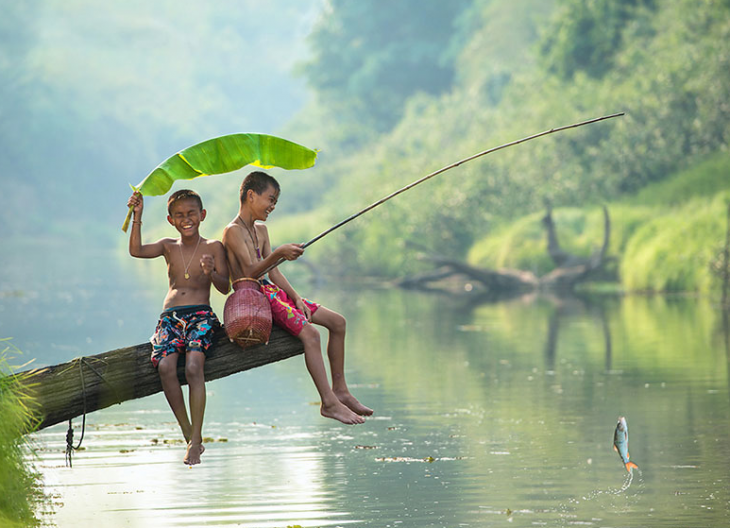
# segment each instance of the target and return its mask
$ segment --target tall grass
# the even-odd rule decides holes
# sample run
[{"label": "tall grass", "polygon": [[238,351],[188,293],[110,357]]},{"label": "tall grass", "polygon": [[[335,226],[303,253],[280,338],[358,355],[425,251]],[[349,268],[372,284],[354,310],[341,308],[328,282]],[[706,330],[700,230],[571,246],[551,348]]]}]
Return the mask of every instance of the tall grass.
[{"label": "tall grass", "polygon": [[712,273],[713,264],[721,253],[724,240],[728,193],[721,192],[711,201],[699,198],[688,202],[680,207],[668,208],[640,228],[632,238],[621,258],[621,275],[623,284],[630,290],[669,291],[694,291],[706,294],[719,289],[720,285],[719,277]]},{"label": "tall grass", "polygon": [[29,448],[24,435],[38,426],[33,414],[33,401],[16,377],[12,377],[9,362],[13,359],[9,354],[19,351],[6,339],[0,339],[0,525],[4,528],[16,528],[40,525],[35,513],[42,498],[39,475],[35,471],[27,457]]},{"label": "tall grass", "polygon": [[[620,283],[623,289],[637,291],[690,291],[708,294],[720,290],[720,279],[714,270],[725,239],[727,202],[730,198],[730,155],[724,151],[699,160],[690,168],[644,188],[640,193],[608,205],[611,222],[611,239],[609,253],[613,258],[606,265],[607,275]],[[541,275],[555,267],[548,256],[545,230],[541,224],[542,213],[533,213],[501,226],[474,244],[467,258],[472,265],[493,268],[507,267],[529,270]],[[564,250],[574,254],[587,256],[601,244],[604,229],[602,215],[598,207],[588,209],[572,208],[556,208],[553,213],[558,238]]]},{"label": "tall grass", "polygon": [[[551,271],[555,267],[547,252],[547,241],[546,232],[540,221],[545,213],[535,213],[521,218],[478,241],[472,248],[468,257],[469,262],[474,265],[491,268],[512,268],[532,271],[539,276]],[[602,245],[604,236],[604,220],[602,210],[596,206],[589,209],[567,208],[560,208],[553,211],[556,233],[562,249],[576,255],[588,257]],[[621,204],[613,204],[608,207],[611,224],[609,255],[617,256],[623,254],[629,241],[636,231],[655,214],[654,208],[639,206],[628,206]],[[606,264],[608,275],[618,280],[618,264],[613,260]]]}]

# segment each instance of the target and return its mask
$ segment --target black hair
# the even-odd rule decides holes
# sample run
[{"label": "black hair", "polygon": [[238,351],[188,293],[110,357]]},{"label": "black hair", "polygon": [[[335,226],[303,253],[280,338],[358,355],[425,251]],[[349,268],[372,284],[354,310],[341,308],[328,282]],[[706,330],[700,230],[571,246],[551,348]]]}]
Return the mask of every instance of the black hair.
[{"label": "black hair", "polygon": [[262,194],[271,185],[279,195],[280,191],[280,186],[276,179],[262,171],[253,171],[246,176],[241,185],[240,190],[240,199],[241,203],[245,202],[246,197],[248,190],[252,190],[257,194]]},{"label": "black hair", "polygon": [[201,211],[203,210],[203,206],[202,199],[199,194],[192,190],[186,189],[181,189],[171,194],[167,202],[168,214],[171,215],[172,206],[176,203],[181,200],[188,199],[192,199],[196,201]]}]

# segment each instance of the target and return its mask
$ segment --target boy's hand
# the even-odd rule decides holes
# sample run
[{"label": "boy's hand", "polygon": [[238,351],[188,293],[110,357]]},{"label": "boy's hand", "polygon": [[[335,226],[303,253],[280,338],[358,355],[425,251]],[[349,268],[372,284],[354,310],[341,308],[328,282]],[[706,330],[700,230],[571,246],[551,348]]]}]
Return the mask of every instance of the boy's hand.
[{"label": "boy's hand", "polygon": [[142,194],[138,192],[134,192],[128,201],[127,206],[129,207],[133,207],[133,211],[136,218],[141,215],[144,206]]},{"label": "boy's hand", "polygon": [[295,302],[295,304],[296,308],[300,310],[305,316],[308,322],[312,323],[312,316],[311,311],[307,305],[305,304],[301,298],[298,298]]},{"label": "boy's hand", "polygon": [[278,247],[277,250],[282,258],[289,261],[298,259],[304,252],[304,249],[302,248],[302,244],[298,244],[290,243]]},{"label": "boy's hand", "polygon": [[211,276],[211,274],[215,269],[215,260],[213,256],[209,254],[202,254],[200,261],[200,265],[204,274],[207,276]]}]

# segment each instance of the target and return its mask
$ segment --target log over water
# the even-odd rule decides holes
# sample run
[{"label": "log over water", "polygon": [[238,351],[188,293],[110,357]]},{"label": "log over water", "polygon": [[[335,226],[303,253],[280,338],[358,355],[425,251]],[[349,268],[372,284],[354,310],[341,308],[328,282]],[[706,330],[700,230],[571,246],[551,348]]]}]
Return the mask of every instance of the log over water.
[{"label": "log over water", "polygon": [[[162,391],[159,375],[150,360],[151,344],[145,343],[99,354],[75,359],[66,363],[17,373],[18,379],[28,388],[28,392],[37,400],[37,412],[40,419],[40,429],[129,400],[145,397]],[[265,365],[303,353],[301,341],[274,326],[268,345],[259,345],[243,350],[229,340],[223,330],[216,334],[211,352],[205,363],[205,380],[210,381],[243,371]],[[184,360],[180,360],[178,367],[178,376],[182,384],[186,384],[184,369]]]}]

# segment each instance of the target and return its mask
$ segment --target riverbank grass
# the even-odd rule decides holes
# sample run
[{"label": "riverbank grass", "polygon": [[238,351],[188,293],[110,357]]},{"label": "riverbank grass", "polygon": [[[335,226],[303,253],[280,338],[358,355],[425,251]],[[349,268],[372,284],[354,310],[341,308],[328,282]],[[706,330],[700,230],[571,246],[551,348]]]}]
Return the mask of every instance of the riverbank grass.
[{"label": "riverbank grass", "polygon": [[12,371],[9,362],[13,360],[12,354],[18,352],[8,339],[0,339],[0,422],[2,426],[0,430],[0,526],[7,528],[18,528],[40,525],[35,513],[42,499],[42,493],[39,476],[35,471],[27,456],[29,448],[25,434],[34,429],[37,423],[33,415],[33,402],[16,378],[10,375]]}]

